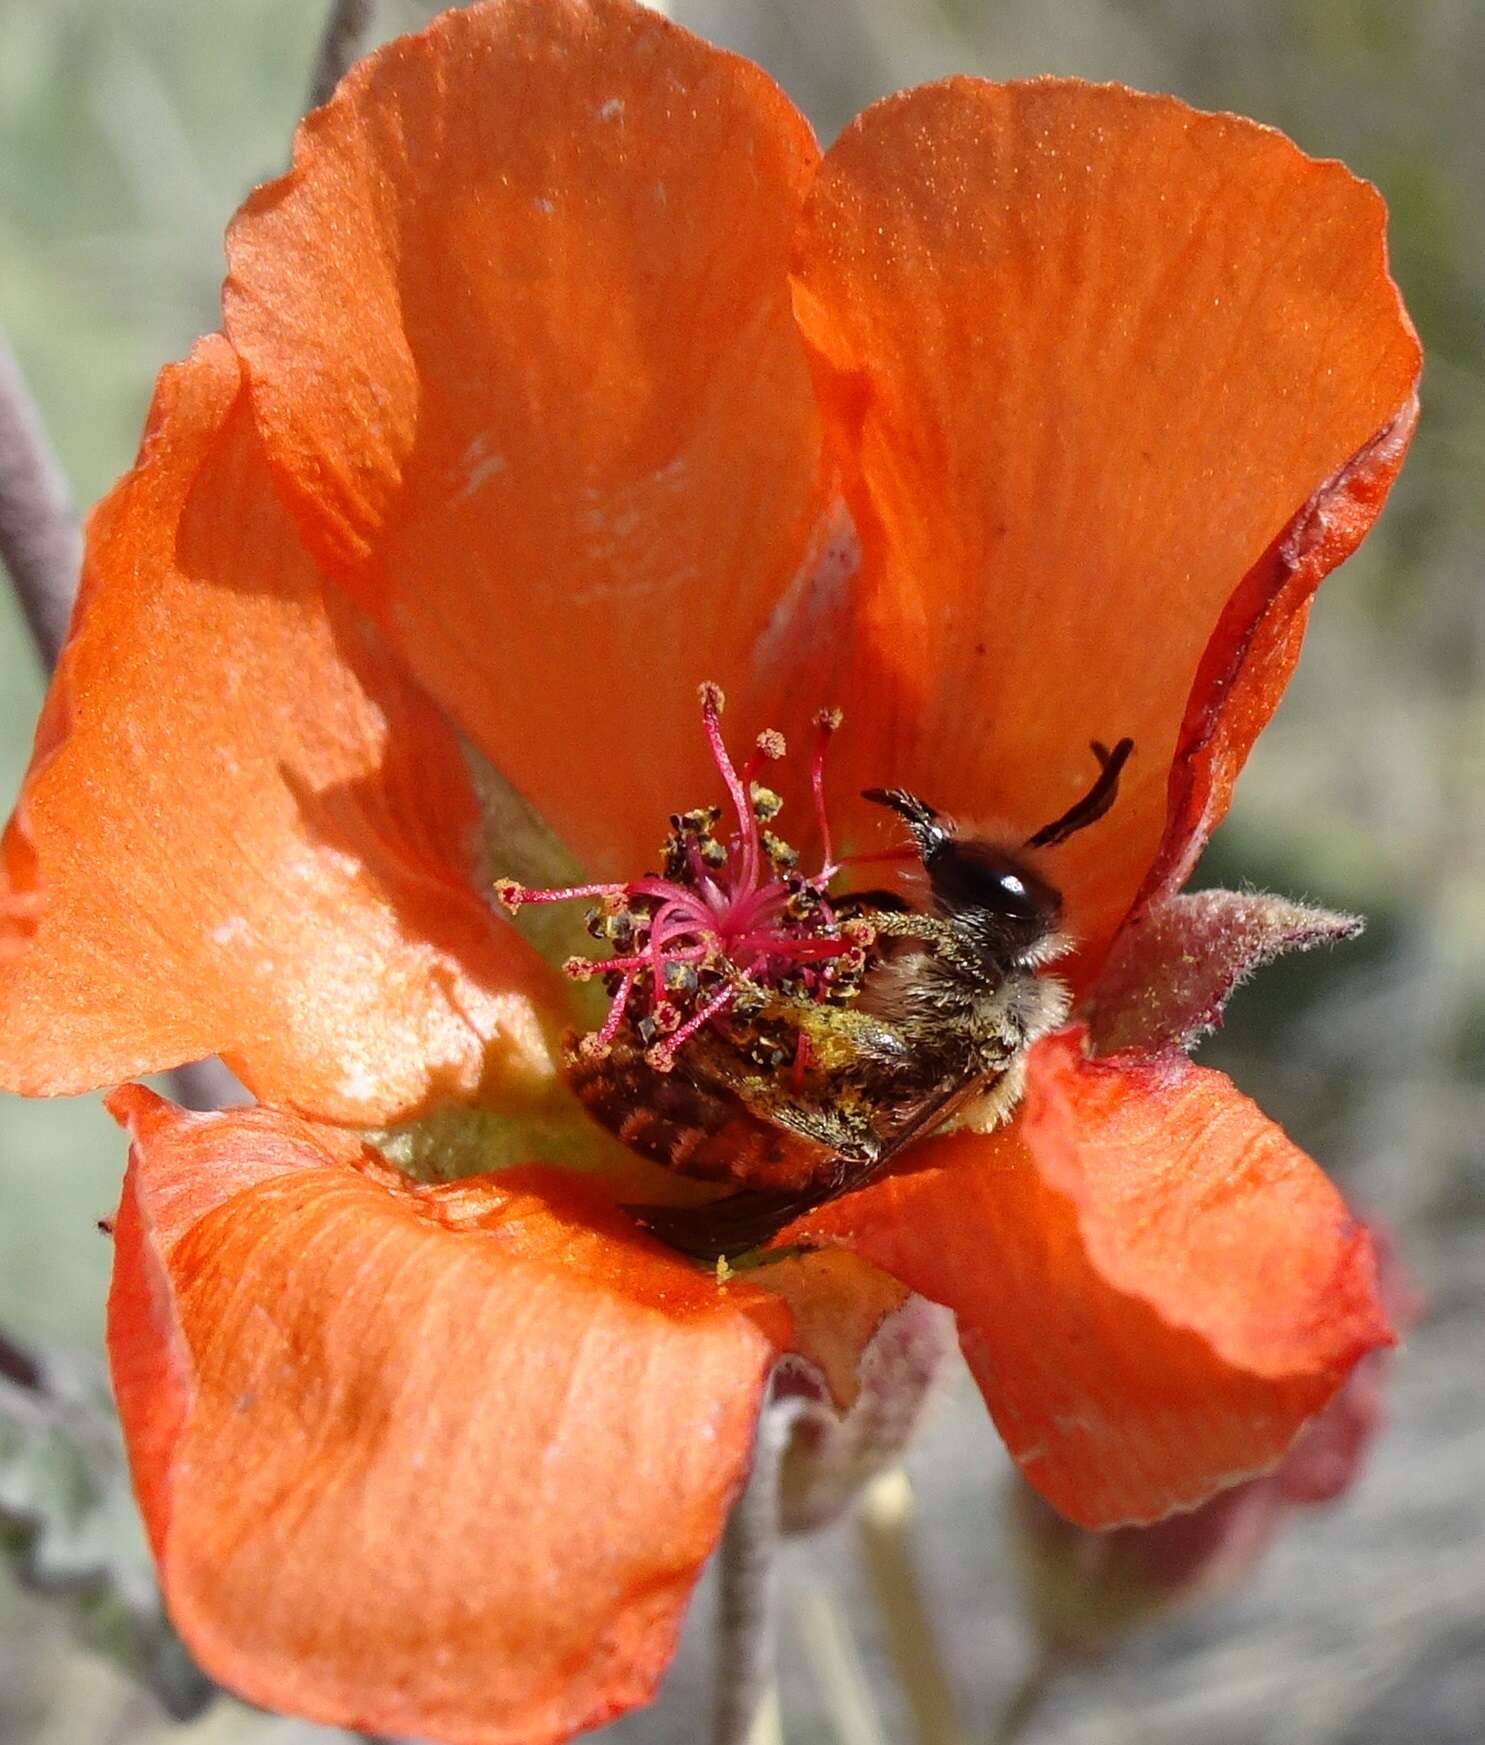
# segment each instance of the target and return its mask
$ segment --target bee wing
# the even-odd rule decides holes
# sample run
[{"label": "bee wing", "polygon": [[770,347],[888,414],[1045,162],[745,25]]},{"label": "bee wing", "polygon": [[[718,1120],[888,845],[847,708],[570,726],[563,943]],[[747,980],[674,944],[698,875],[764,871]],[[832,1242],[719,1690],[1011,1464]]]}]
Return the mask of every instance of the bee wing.
[{"label": "bee wing", "polygon": [[818,1196],[802,1195],[796,1192],[744,1190],[704,1205],[685,1207],[628,1206],[622,1208],[645,1230],[675,1250],[699,1260],[731,1259],[763,1245],[795,1218],[818,1201]]},{"label": "bee wing", "polygon": [[883,1139],[882,1147],[867,1173],[834,1191],[830,1198],[864,1185],[884,1172],[906,1146],[935,1129],[984,1092],[989,1081],[986,1075],[976,1074],[966,1077],[943,1079],[917,1103],[907,1109]]},{"label": "bee wing", "polygon": [[701,1260],[732,1259],[764,1244],[796,1218],[821,1205],[869,1184],[884,1172],[908,1144],[930,1132],[985,1089],[985,1077],[978,1075],[943,1080],[902,1114],[868,1157],[838,1159],[838,1166],[830,1180],[808,1191],[743,1190],[702,1206],[668,1208],[631,1206],[625,1208],[645,1230],[679,1251]]}]

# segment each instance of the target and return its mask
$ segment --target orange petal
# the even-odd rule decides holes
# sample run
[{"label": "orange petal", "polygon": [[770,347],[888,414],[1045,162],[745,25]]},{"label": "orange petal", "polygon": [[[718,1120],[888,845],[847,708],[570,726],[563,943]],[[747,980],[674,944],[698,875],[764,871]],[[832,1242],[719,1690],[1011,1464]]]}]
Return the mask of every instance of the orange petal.
[{"label": "orange petal", "polygon": [[1272,1466],[1363,1354],[1391,1339],[1377,1294],[1370,1242],[1316,1166],[1222,1076],[1175,1057],[1157,1062],[1083,1060],[1076,1032],[1049,1039],[1033,1052],[1024,1118],[990,1136],[954,1135],[920,1148],[921,1167],[850,1197],[786,1231],[783,1241],[813,1235],[841,1241],[957,1313],[965,1352],[1009,1449],[1029,1481],[1070,1518],[1094,1527],[1154,1519]]},{"label": "orange petal", "polygon": [[5,840],[0,906],[0,1073],[10,1087],[34,1094],[75,1092],[220,1051],[255,1091],[338,1120],[391,1120],[436,1094],[534,1090],[552,1076],[535,1004],[558,999],[540,962],[476,897],[462,875],[477,812],[455,739],[429,704],[400,674],[364,620],[337,595],[327,598],[272,492],[229,345],[215,337],[163,374],[139,463],[95,514],[90,529],[83,604],[46,705],[31,770]]},{"label": "orange petal", "polygon": [[[874,727],[843,736],[841,752],[871,782],[905,785],[946,809],[996,817],[1023,835],[1061,813],[1096,773],[1088,742],[1132,735],[1137,746],[1113,814],[1053,854],[1076,930],[1095,952],[1128,910],[1161,845],[1175,760],[1196,755],[1187,699],[1216,745],[1212,803],[1183,800],[1182,851],[1196,828],[1209,829],[1231,776],[1275,703],[1297,642],[1301,601],[1371,524],[1401,455],[1419,363],[1418,345],[1386,269],[1381,200],[1336,163],[1311,161],[1279,134],[1233,117],[1201,115],[1172,99],[1054,79],[1004,86],[957,78],[870,108],[827,154],[804,217],[795,300],[828,422],[847,457],[847,490],[864,542],[864,625],[843,692]],[[1242,698],[1223,692],[1242,668]]]},{"label": "orange petal", "polygon": [[345,1727],[473,1745],[546,1745],[646,1700],[670,1657],[685,1600],[747,1466],[753,1421],[775,1346],[746,1311],[746,1291],[726,1291],[661,1251],[573,1182],[526,1169],[443,1189],[413,1189],[347,1161],[344,1137],[265,1109],[192,1119],[133,1088],[115,1100],[135,1137],[117,1233],[109,1347],[131,1460],[171,1615],[204,1669],[252,1702]]},{"label": "orange petal", "polygon": [[670,811],[710,798],[716,783],[697,724],[696,683],[712,677],[741,698],[753,681],[754,646],[807,547],[821,508],[818,420],[787,292],[787,254],[817,151],[807,125],[762,71],[621,0],[509,0],[449,14],[365,62],[300,132],[291,174],[253,196],[229,233],[228,331],[249,366],[255,410],[283,490],[313,551],[377,619],[423,681],[592,871],[631,874],[652,860]]}]

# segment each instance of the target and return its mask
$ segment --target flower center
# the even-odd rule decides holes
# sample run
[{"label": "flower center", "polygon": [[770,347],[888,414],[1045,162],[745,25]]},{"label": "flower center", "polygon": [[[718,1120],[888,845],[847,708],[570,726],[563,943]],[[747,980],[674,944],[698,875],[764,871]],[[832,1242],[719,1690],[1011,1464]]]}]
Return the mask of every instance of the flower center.
[{"label": "flower center", "polygon": [[[909,828],[912,848],[842,857],[835,854],[824,798],[825,760],[840,713],[816,715],[809,776],[820,843],[819,869],[803,874],[796,851],[772,829],[783,803],[759,774],[786,754],[781,734],[764,731],[739,771],[721,733],[721,689],[709,683],[700,692],[703,728],[733,812],[712,805],[672,815],[657,871],[632,881],[536,890],[505,878],[495,886],[504,905],[588,899],[588,930],[611,955],[568,959],[573,979],[603,978],[612,999],[601,1027],[569,1045],[569,1081],[591,1116],[634,1150],[685,1173],[729,1181],[742,1190],[722,1204],[641,1216],[644,1226],[683,1251],[704,1256],[736,1254],[767,1239],[801,1209],[871,1181],[914,1141],[960,1115],[990,1126],[1007,1117],[1020,1094],[1027,1048],[1063,1020],[1068,1000],[1061,983],[1039,972],[1068,946],[1060,930],[1062,896],[1028,857],[1097,822],[1112,806],[1133,741],[1091,746],[1099,767],[1093,785],[1074,806],[1020,844],[966,834],[922,798],[899,788],[865,789],[862,796],[897,814]],[[915,907],[881,890],[830,896],[829,886],[843,867],[871,861],[916,862],[927,881],[927,903]]]},{"label": "flower center", "polygon": [[[911,851],[835,858],[824,798],[824,768],[829,743],[842,718],[838,710],[816,715],[809,773],[822,855],[817,871],[802,875],[797,851],[771,828],[783,807],[779,795],[758,778],[766,765],[785,757],[785,739],[773,729],[761,732],[740,771],[730,756],[721,729],[723,692],[710,682],[700,688],[703,727],[734,814],[729,828],[716,805],[673,814],[660,854],[660,871],[631,881],[536,890],[505,878],[495,884],[500,901],[513,913],[523,904],[589,899],[588,931],[611,950],[607,958],[572,957],[563,968],[575,981],[603,977],[612,1001],[600,1029],[580,1039],[577,1053],[590,1063],[606,1059],[621,1038],[637,1043],[650,1070],[669,1074],[683,1045],[709,1026],[725,1021],[733,1032],[780,998],[820,1005],[846,1005],[858,997],[877,933],[864,917],[840,914],[826,892],[842,867],[868,860],[915,860]],[[805,1071],[808,1061],[759,1063]],[[795,1048],[808,1047],[802,1031]]]}]

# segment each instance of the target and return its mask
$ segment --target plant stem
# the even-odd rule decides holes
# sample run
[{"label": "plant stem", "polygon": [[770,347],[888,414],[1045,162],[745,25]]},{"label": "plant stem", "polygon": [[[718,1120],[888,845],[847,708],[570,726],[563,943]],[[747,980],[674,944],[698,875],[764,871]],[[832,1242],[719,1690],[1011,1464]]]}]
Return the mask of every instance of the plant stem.
[{"label": "plant stem", "polygon": [[1047,1650],[1036,1655],[1007,1699],[998,1717],[990,1739],[990,1745],[1017,1745],[1025,1736],[1028,1728],[1039,1715],[1061,1669],[1061,1664],[1056,1656]]},{"label": "plant stem", "polygon": [[832,1594],[823,1587],[812,1587],[801,1596],[798,1606],[798,1626],[837,1745],[887,1745],[869,1685],[849,1629]]},{"label": "plant stem", "polygon": [[767,1732],[775,1659],[775,1561],[780,1536],[779,1467],[788,1432],[789,1412],[766,1401],[758,1420],[751,1473],[730,1514],[719,1549],[716,1648],[717,1655],[713,1745],[761,1745],[754,1728]]},{"label": "plant stem", "polygon": [[376,9],[375,0],[332,0],[313,69],[306,107],[313,110],[328,101],[344,74],[362,53],[373,27]]},{"label": "plant stem", "polygon": [[860,1531],[872,1590],[886,1630],[888,1650],[911,1715],[915,1745],[964,1745],[967,1737],[955,1707],[940,1646],[919,1577],[912,1546],[913,1494],[906,1472],[897,1467],[873,1481],[863,1492],[859,1515]]}]

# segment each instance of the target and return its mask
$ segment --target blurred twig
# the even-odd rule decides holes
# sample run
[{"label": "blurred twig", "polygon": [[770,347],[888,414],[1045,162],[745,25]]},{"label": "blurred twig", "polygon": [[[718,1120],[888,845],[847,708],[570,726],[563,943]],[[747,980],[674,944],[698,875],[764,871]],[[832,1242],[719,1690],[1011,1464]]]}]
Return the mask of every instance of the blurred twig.
[{"label": "blurred twig", "polygon": [[333,0],[321,39],[309,89],[307,108],[314,109],[328,101],[342,77],[363,51],[374,26],[377,0]]},{"label": "blurred twig", "polygon": [[31,1354],[0,1332],[0,1376],[29,1391],[39,1391],[43,1384],[41,1369]]},{"label": "blurred twig", "polygon": [[54,665],[66,634],[82,558],[82,539],[63,472],[42,425],[40,414],[5,335],[0,331],[0,557],[8,571],[33,641],[48,672]]}]

